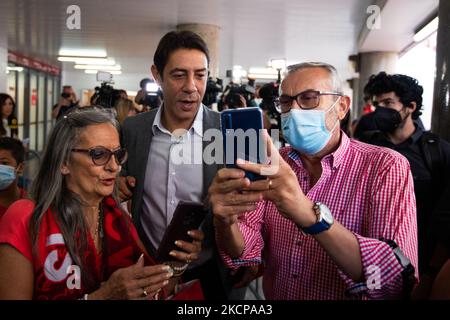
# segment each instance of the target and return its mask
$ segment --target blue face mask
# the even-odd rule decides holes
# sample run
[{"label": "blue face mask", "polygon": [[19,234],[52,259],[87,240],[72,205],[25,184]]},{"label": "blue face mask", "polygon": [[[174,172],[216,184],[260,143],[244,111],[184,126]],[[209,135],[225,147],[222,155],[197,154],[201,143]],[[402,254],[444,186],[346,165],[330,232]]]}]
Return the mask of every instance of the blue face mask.
[{"label": "blue face mask", "polygon": [[16,179],[16,175],[15,168],[11,166],[5,165],[1,165],[0,163],[0,190],[4,190],[10,186],[15,180]]},{"label": "blue face mask", "polygon": [[327,129],[325,119],[327,114],[336,104],[340,99],[338,98],[332,106],[327,111],[319,110],[314,110],[292,109],[287,113],[281,115],[283,135],[289,144],[295,149],[302,153],[310,155],[316,154],[322,150],[330,140],[332,135],[331,132],[335,129],[339,122],[337,120],[334,127],[330,130]]}]

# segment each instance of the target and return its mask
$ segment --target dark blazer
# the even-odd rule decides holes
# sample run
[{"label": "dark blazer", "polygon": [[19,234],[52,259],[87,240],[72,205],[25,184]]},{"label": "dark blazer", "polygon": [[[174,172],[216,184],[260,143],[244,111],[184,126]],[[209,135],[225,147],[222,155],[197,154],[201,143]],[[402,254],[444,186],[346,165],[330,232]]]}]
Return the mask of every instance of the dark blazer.
[{"label": "dark blazer", "polygon": [[[133,117],[127,117],[122,127],[121,138],[121,143],[128,151],[129,157],[121,172],[121,176],[132,176],[136,178],[136,185],[133,193],[131,214],[136,227],[143,242],[149,252],[154,252],[152,246],[146,242],[143,232],[140,220],[141,209],[143,200],[143,193],[146,169],[150,147],[152,141],[153,135],[152,127],[157,113],[157,108],[148,112],[139,114]],[[228,272],[221,261],[216,249],[213,225],[212,213],[208,212],[202,231],[206,234],[203,243],[203,247],[210,247],[214,248],[215,254],[215,258],[220,267],[219,269],[222,277],[222,282],[227,292],[231,291],[231,283],[227,280],[228,276]],[[207,195],[209,187],[221,166],[217,164],[210,165],[203,163],[203,200]],[[205,107],[203,113],[203,132],[211,128],[220,129],[220,113],[211,110]],[[208,144],[212,141],[203,141],[203,151]]]}]

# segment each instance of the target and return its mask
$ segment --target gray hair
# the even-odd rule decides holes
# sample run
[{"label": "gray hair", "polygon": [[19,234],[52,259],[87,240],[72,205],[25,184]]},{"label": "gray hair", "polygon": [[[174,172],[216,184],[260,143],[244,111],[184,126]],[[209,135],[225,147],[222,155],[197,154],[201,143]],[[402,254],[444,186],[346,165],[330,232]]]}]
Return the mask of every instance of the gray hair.
[{"label": "gray hair", "polygon": [[[88,126],[109,123],[119,131],[119,125],[110,112],[94,107],[87,107],[77,109],[58,120],[49,137],[38,173],[34,181],[31,196],[35,203],[35,208],[31,219],[30,228],[31,238],[36,245],[42,219],[49,208],[53,210],[55,214],[55,218],[64,238],[65,244],[74,264],[79,266],[83,271],[85,252],[87,248],[87,228],[82,209],[83,201],[79,196],[68,189],[64,177],[61,172],[61,167],[71,159],[72,150],[79,142],[81,132]],[[92,278],[88,272],[82,272],[82,278],[86,285],[92,284]],[[78,231],[80,238],[74,237]]]},{"label": "gray hair", "polygon": [[328,71],[330,75],[330,80],[333,88],[331,89],[339,93],[343,94],[342,83],[341,79],[335,67],[329,64],[321,62],[303,62],[305,63],[294,64],[296,65],[291,65],[287,67],[287,74],[289,74],[299,70],[310,68],[320,68],[324,69]]}]

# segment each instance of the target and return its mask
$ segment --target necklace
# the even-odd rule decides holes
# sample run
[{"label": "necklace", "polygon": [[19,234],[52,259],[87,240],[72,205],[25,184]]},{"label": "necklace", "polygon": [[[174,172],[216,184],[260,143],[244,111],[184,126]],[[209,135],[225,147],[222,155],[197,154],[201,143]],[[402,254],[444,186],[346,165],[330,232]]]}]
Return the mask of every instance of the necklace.
[{"label": "necklace", "polygon": [[97,216],[97,222],[94,237],[94,242],[97,246],[97,243],[100,250],[101,248],[101,241],[99,241],[99,237],[101,240],[103,237],[103,210],[102,210],[99,208],[97,208],[98,213]]}]

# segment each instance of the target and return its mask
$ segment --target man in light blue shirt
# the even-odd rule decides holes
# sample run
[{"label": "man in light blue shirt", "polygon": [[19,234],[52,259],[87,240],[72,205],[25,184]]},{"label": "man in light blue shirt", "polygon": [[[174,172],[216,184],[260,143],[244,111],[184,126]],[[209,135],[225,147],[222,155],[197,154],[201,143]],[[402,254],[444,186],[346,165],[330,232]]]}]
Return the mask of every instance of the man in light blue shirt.
[{"label": "man in light blue shirt", "polygon": [[[220,115],[204,106],[202,100],[205,93],[209,59],[208,50],[203,40],[195,33],[184,31],[167,33],[161,40],[154,56],[154,64],[151,69],[154,78],[163,91],[164,101],[162,106],[158,109],[126,119],[122,131],[122,146],[128,149],[129,156],[127,164],[123,167],[120,188],[122,199],[132,197],[132,215],[140,236],[149,252],[154,253],[158,248],[165,230],[172,218],[175,208],[180,200],[203,202],[207,194],[208,188],[219,168],[217,163],[207,164],[202,159],[203,151],[210,143],[202,138],[207,129],[220,129]],[[201,228],[205,234],[202,251],[198,260],[190,265],[183,278],[200,278],[206,300],[221,300],[229,298],[232,286],[228,272],[217,253],[212,222],[212,216],[209,212]],[[244,298],[244,289],[239,294],[233,293],[235,299]]]}]

